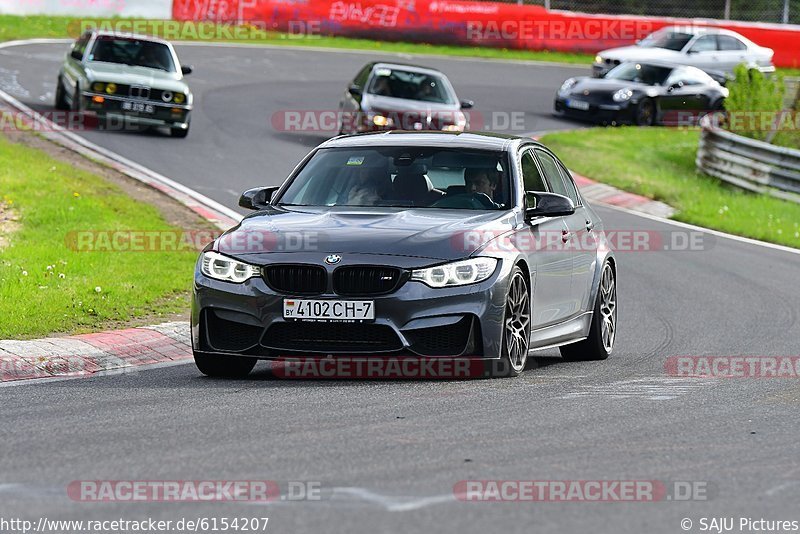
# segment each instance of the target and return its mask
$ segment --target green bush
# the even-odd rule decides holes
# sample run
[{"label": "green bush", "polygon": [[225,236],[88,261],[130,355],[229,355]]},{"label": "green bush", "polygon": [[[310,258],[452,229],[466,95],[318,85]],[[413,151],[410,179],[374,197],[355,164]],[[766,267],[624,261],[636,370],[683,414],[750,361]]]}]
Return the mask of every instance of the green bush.
[{"label": "green bush", "polygon": [[785,88],[783,78],[779,73],[768,77],[754,69],[750,69],[744,64],[739,64],[734,71],[735,79],[730,81],[727,85],[730,93],[724,104],[725,109],[729,114],[729,120],[730,130],[737,134],[762,141],[771,140],[773,123],[779,118],[779,113],[783,108]]}]

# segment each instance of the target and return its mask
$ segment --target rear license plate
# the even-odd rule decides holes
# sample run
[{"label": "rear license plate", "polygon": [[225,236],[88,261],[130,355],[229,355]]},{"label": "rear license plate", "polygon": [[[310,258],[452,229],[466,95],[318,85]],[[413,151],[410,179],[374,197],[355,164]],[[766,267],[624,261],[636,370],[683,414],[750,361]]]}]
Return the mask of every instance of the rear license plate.
[{"label": "rear license plate", "polygon": [[151,114],[155,113],[155,108],[153,105],[141,103],[133,102],[122,102],[122,110],[143,113]]},{"label": "rear license plate", "polygon": [[577,100],[568,99],[566,102],[567,107],[574,109],[583,110],[585,111],[589,109],[590,106],[588,102]]},{"label": "rear license plate", "polygon": [[284,299],[283,306],[284,319],[300,321],[333,322],[355,322],[370,321],[375,320],[374,301],[315,300],[295,299]]}]

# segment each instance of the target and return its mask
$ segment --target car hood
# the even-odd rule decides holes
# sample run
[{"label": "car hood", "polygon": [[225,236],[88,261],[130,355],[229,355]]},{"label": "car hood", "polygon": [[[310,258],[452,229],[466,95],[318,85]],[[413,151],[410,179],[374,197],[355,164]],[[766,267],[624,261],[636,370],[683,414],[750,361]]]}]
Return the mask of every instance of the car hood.
[{"label": "car hood", "polygon": [[443,112],[451,112],[460,110],[460,103],[446,104],[381,96],[369,94],[365,94],[362,103],[362,110],[367,111],[404,112],[424,112],[428,113]]},{"label": "car hood", "polygon": [[372,208],[316,208],[271,208],[246,217],[239,225],[220,236],[214,244],[214,250],[252,262],[263,260],[263,254],[283,254],[290,252],[319,254],[319,262],[328,254],[371,254],[415,257],[446,261],[468,257],[488,241],[513,229],[515,217],[510,211],[477,211],[434,209]]},{"label": "car hood", "polygon": [[139,85],[176,92],[188,92],[188,87],[179,73],[171,73],[155,69],[120,64],[99,62],[91,62],[86,69],[87,78],[92,81],[112,82],[125,85]]},{"label": "car hood", "polygon": [[674,61],[685,60],[685,55],[679,52],[662,48],[650,47],[644,47],[632,45],[605,50],[599,53],[600,57],[623,61],[651,61],[655,60],[666,61]]},{"label": "car hood", "polygon": [[592,97],[610,97],[617,91],[624,88],[628,88],[635,92],[640,91],[645,93],[649,96],[655,96],[659,91],[658,87],[635,82],[619,80],[611,80],[600,78],[582,77],[576,79],[577,83],[569,89],[568,94],[579,97],[592,99]]}]

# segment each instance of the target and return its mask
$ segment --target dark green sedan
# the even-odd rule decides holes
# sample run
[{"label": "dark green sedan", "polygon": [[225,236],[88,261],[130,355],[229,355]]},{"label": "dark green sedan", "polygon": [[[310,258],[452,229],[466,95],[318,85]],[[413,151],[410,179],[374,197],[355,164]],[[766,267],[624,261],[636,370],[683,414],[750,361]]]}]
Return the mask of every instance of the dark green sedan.
[{"label": "dark green sedan", "polygon": [[180,65],[174,49],[170,43],[156,38],[118,34],[89,29],[74,43],[60,70],[55,95],[56,109],[93,114],[104,121],[108,128],[151,127],[168,127],[174,137],[185,138],[189,131],[194,98],[183,77],[193,69]]}]

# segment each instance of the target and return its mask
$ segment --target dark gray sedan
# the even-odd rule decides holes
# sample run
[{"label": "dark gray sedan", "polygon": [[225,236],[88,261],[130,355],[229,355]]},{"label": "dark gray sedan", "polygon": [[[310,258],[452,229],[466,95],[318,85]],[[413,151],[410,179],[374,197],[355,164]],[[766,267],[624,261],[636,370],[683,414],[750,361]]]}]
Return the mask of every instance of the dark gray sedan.
[{"label": "dark gray sedan", "polygon": [[565,166],[547,148],[531,139],[480,133],[389,132],[332,138],[306,156],[282,186],[252,189],[243,195],[239,204],[256,211],[207,247],[198,260],[194,281],[192,336],[197,367],[209,376],[241,376],[249,373],[257,359],[275,359],[288,356],[385,358],[393,356],[479,360],[488,376],[515,376],[521,373],[532,350],[559,346],[564,357],[579,360],[606,359],[613,350],[616,331],[616,259],[602,243],[603,226],[597,214],[583,200]]}]

